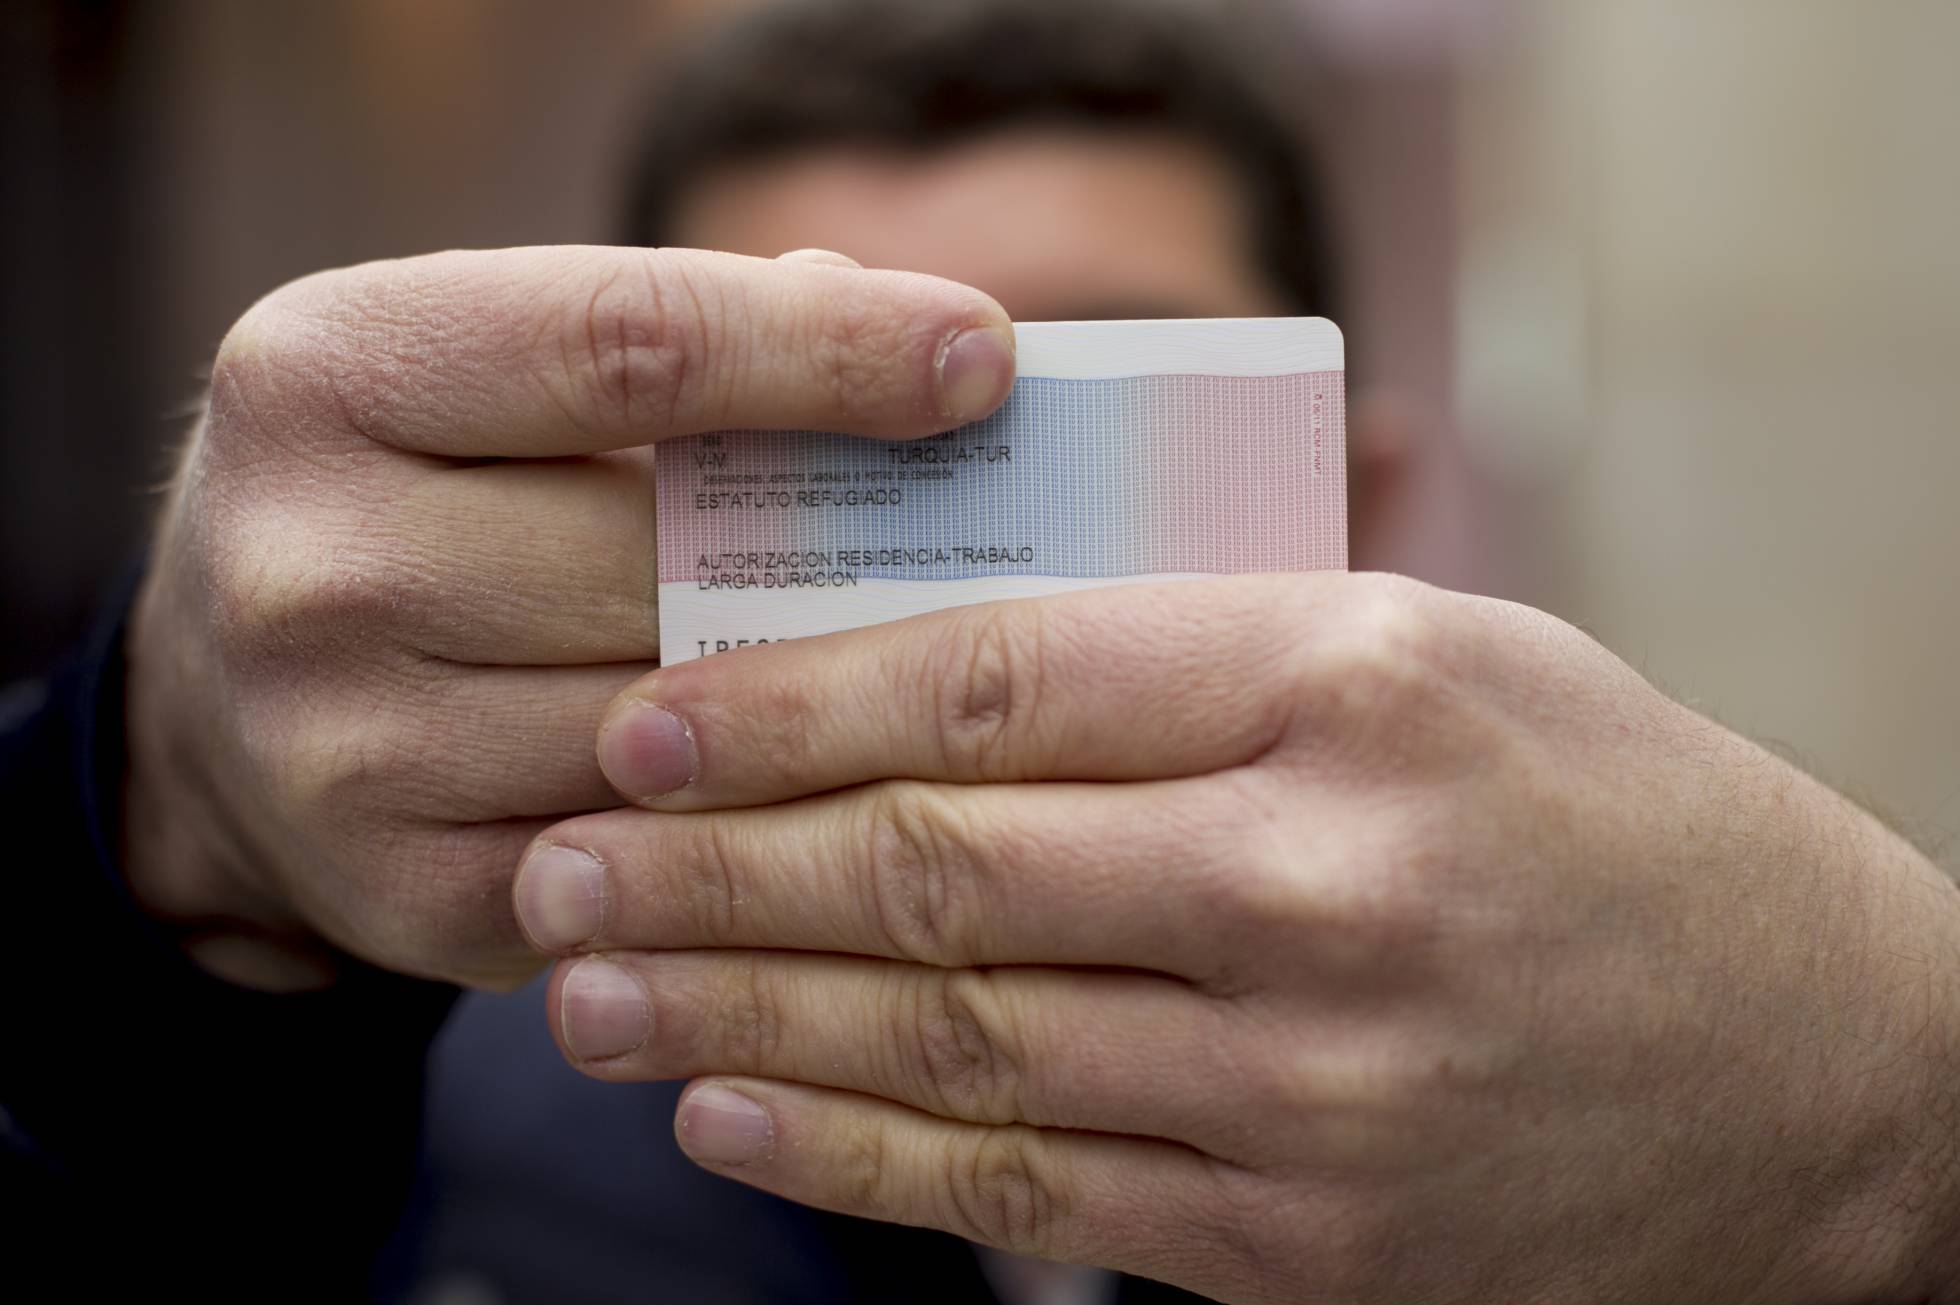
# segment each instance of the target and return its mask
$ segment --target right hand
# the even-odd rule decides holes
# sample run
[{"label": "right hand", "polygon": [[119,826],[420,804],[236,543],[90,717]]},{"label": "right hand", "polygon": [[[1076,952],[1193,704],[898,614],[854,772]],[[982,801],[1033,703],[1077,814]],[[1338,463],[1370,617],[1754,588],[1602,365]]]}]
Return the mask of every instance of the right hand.
[{"label": "right hand", "polygon": [[563,247],[437,255],[316,274],[259,301],[227,335],[213,366],[210,401],[169,500],[131,627],[126,869],[139,904],[181,927],[193,959],[230,979],[263,988],[306,986],[329,980],[337,950],[404,972],[491,987],[515,986],[540,965],[510,911],[510,879],[532,835],[568,814],[616,805],[591,744],[606,704],[657,656],[651,456],[641,445],[718,428],[816,428],[886,437],[925,436],[986,415],[1004,399],[1012,378],[1012,328],[1000,306],[978,292],[931,277],[861,270],[835,259],[764,260],[692,251]]}]

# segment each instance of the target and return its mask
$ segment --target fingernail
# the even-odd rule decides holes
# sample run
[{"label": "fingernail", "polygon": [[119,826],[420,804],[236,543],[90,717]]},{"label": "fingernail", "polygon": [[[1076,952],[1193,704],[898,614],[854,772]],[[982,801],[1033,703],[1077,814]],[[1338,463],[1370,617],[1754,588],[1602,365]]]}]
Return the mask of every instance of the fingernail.
[{"label": "fingernail", "polygon": [[637,702],[614,715],[602,729],[598,742],[598,759],[607,780],[628,798],[645,799],[660,797],[686,786],[695,778],[698,763],[693,737],[686,723],[672,712],[653,703]]},{"label": "fingernail", "polygon": [[854,259],[840,252],[819,248],[807,247],[785,252],[777,256],[777,261],[802,262],[857,270],[861,270],[861,265]]},{"label": "fingernail", "polygon": [[1005,334],[992,327],[966,329],[943,344],[938,362],[941,409],[947,418],[962,423],[980,420],[1004,402],[1013,380],[1015,363],[1014,347]]},{"label": "fingernail", "polygon": [[651,1014],[640,985],[622,967],[596,956],[578,962],[565,978],[561,991],[561,1029],[567,1049],[579,1060],[601,1060],[633,1052],[646,1042],[651,1032]]},{"label": "fingernail", "polygon": [[578,848],[545,843],[532,853],[519,870],[515,902],[519,921],[532,942],[543,951],[562,951],[590,941],[598,935],[604,922],[606,903],[606,871],[600,860]]},{"label": "fingernail", "polygon": [[773,1145],[773,1125],[767,1112],[757,1102],[727,1087],[712,1083],[696,1088],[683,1103],[676,1133],[684,1153],[698,1162],[738,1167],[767,1157]]}]

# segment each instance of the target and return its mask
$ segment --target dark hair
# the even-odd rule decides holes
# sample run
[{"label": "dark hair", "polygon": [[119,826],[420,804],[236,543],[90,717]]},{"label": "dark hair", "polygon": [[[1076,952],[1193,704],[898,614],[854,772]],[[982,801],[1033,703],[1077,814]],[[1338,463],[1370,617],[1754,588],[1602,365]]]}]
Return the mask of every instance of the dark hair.
[{"label": "dark hair", "polygon": [[855,143],[924,149],[1012,125],[1055,122],[1181,131],[1218,152],[1246,188],[1259,263],[1301,311],[1335,316],[1330,225],[1298,95],[1312,78],[1301,73],[1305,55],[1294,32],[1244,6],[1149,0],[809,0],[762,5],[683,51],[660,75],[634,172],[624,237],[631,244],[659,243],[670,238],[677,208],[691,185],[715,167],[826,144]]}]

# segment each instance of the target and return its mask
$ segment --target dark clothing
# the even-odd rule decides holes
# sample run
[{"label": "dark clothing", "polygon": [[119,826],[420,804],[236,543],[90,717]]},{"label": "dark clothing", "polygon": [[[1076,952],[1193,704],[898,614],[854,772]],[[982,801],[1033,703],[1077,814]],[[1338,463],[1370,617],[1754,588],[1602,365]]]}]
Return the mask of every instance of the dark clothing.
[{"label": "dark clothing", "polygon": [[[79,656],[51,678],[0,694],[0,799],[17,854],[3,951],[7,1035],[0,1068],[0,1203],[7,1212],[7,1284],[44,1284],[66,1298],[109,1283],[200,1297],[574,1305],[578,1302],[922,1302],[985,1305],[993,1300],[969,1248],[952,1237],[812,1212],[696,1169],[679,1155],[670,1130],[677,1085],[612,1086],[585,1079],[563,1063],[547,1035],[537,987],[512,997],[467,996],[438,1039],[456,992],[352,963],[342,980],[321,994],[267,995],[234,988],[197,970],[129,898],[118,870],[124,748],[121,631],[127,588]],[[1196,1299],[1149,1283],[1125,1282],[1124,1303]]]},{"label": "dark clothing", "polygon": [[0,1076],[6,1131],[0,1174],[9,1221],[9,1268],[23,1257],[73,1286],[105,1279],[188,1286],[195,1294],[233,1291],[347,1300],[366,1297],[372,1261],[394,1227],[413,1173],[426,1049],[454,999],[454,990],[354,966],[344,981],[321,993],[277,997],[232,987],[193,967],[132,902],[117,871],[124,758],[122,626],[127,590],[77,659],[46,681],[9,690],[0,730],[0,803],[17,852],[1,959],[7,1035]]}]

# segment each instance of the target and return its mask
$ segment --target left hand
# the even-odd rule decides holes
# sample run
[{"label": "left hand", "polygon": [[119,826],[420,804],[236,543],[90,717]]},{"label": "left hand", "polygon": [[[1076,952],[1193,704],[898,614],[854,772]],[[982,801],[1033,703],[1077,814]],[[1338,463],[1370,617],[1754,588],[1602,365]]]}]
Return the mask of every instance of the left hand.
[{"label": "left hand", "polygon": [[1583,634],[1538,612],[1386,577],[1251,576],[966,608],[836,636],[745,650],[654,672],[617,700],[601,731],[600,760],[613,784],[646,806],[574,818],[540,836],[519,874],[515,902],[534,943],[568,955],[552,978],[550,1018],[565,1054],[586,1073],[615,1081],[702,1075],[679,1107],[681,1145],[708,1167],[805,1203],[951,1231],[1015,1251],[1127,1269],[1232,1301],[1772,1301],[1931,1298],[1960,1245],[1960,897],[1930,864],[1846,800],[1658,692]]}]

